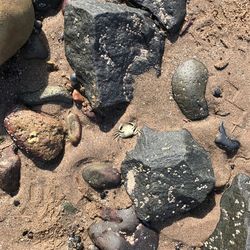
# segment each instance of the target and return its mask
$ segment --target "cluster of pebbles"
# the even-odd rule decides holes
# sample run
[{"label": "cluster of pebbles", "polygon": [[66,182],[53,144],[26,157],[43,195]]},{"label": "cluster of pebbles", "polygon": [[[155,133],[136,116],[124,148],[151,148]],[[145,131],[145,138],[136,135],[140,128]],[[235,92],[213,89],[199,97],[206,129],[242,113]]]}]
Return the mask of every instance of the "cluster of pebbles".
[{"label": "cluster of pebbles", "polygon": [[[40,90],[24,94],[17,99],[25,106],[17,106],[7,114],[4,123],[5,128],[15,145],[29,157],[48,163],[56,160],[63,154],[66,137],[75,146],[79,145],[82,135],[81,119],[74,113],[69,111],[64,123],[52,116],[32,111],[32,107],[48,103],[58,103],[70,106],[74,103],[89,119],[95,119],[97,113],[125,102],[131,102],[133,95],[133,75],[141,74],[153,66],[159,75],[164,45],[164,32],[174,33],[178,31],[186,14],[186,1],[156,1],[138,0],[128,1],[128,5],[115,1],[108,2],[91,0],[82,1],[73,0],[63,2],[65,21],[65,48],[67,58],[75,73],[70,77],[72,85],[69,89],[62,86],[48,86]],[[78,162],[83,166],[82,177],[91,188],[101,193],[108,189],[119,188],[123,183],[133,203],[130,208],[117,210],[113,209],[103,209],[102,219],[89,227],[89,235],[94,244],[93,249],[111,250],[140,249],[150,250],[158,247],[159,231],[166,225],[167,221],[200,206],[215,187],[215,178],[209,154],[197,143],[188,130],[159,132],[144,126],[134,149],[127,153],[121,165],[121,174],[112,162],[93,161],[86,163]],[[42,21],[36,21],[33,28],[35,12],[37,17],[46,16],[52,9],[56,10],[62,5],[61,1],[33,0],[34,10],[30,0],[19,0],[17,12],[12,14],[12,19],[8,20],[4,12],[13,10],[1,4],[0,11],[1,38],[0,45],[0,65],[9,58],[29,39],[24,54],[27,59],[35,58],[45,59],[48,55],[39,38],[42,27]],[[224,192],[221,203],[221,218],[214,232],[204,244],[203,249],[247,249],[248,226],[245,222],[249,219],[249,207],[250,177],[241,174],[235,178],[230,188]],[[208,70],[203,63],[195,59],[190,59],[179,65],[172,78],[172,95],[185,117],[192,121],[205,119],[209,114],[205,93],[208,79]],[[21,161],[15,148],[2,151],[0,161],[0,189],[13,196],[19,191]],[[240,146],[240,141],[229,137],[222,122],[214,143],[230,157],[236,153]],[[69,236],[68,249],[84,249],[80,236],[73,234]],[[6,51],[6,40],[14,41]],[[217,89],[214,93],[214,97],[221,97],[221,92]],[[10,30],[6,23],[13,25],[17,31]],[[14,31],[16,39],[9,39]],[[120,29],[116,30],[119,23]]]}]

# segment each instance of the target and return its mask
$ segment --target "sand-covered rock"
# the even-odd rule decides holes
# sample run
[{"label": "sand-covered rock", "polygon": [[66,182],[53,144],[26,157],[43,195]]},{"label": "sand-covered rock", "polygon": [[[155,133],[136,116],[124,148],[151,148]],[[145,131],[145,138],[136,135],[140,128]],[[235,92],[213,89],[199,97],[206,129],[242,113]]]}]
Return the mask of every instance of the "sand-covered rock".
[{"label": "sand-covered rock", "polygon": [[33,6],[31,0],[11,0],[13,1],[0,0],[0,65],[2,64],[16,53],[18,49],[22,47],[28,39],[32,31],[34,23],[34,11]]}]

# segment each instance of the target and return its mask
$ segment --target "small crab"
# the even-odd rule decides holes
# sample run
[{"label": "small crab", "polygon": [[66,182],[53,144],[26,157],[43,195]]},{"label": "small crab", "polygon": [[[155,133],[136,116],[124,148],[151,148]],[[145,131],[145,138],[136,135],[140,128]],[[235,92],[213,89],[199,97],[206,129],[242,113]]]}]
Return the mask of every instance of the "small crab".
[{"label": "small crab", "polygon": [[136,125],[136,123],[132,122],[127,122],[129,123],[125,123],[120,125],[118,130],[114,133],[114,138],[124,138],[122,139],[133,137],[133,136],[138,134],[139,136],[141,133],[141,132]]}]

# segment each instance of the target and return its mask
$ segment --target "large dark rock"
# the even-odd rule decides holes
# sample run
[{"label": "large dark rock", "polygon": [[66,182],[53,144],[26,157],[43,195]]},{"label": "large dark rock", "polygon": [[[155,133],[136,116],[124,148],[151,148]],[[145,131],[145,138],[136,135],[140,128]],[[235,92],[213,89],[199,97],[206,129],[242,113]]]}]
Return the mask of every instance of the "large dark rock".
[{"label": "large dark rock", "polygon": [[59,8],[59,7],[62,2],[62,0],[33,0],[33,3],[35,11],[40,12],[45,12],[50,10],[51,9],[55,9]]},{"label": "large dark rock", "polygon": [[102,221],[98,223],[91,225],[89,229],[89,235],[92,240],[99,249],[104,250],[109,250],[113,249],[118,250],[136,250],[140,249],[151,250],[156,250],[158,246],[159,236],[157,233],[141,224],[137,218],[133,207],[128,209],[116,210],[112,210],[112,213],[116,215],[116,221]]},{"label": "large dark rock", "polygon": [[65,11],[65,48],[67,58],[71,66],[76,73],[77,77],[83,84],[85,88],[85,94],[90,101],[93,108],[97,110],[108,108],[118,104],[130,102],[133,96],[132,75],[137,75],[143,73],[151,67],[155,67],[160,74],[160,68],[161,60],[164,48],[164,40],[162,34],[150,18],[147,12],[124,5],[119,5],[111,3],[99,3],[94,0],[87,0],[83,1],[73,0],[67,4]]},{"label": "large dark rock", "polygon": [[138,139],[136,147],[126,155],[125,159],[122,163],[121,173],[124,180],[126,189],[134,203],[137,216],[145,223],[155,226],[165,222],[169,218],[186,212],[202,203],[214,186],[214,175],[209,155],[202,147],[195,142],[191,135],[187,130],[183,130],[174,132],[158,132],[146,127],[142,129],[142,134]]},{"label": "large dark rock", "polygon": [[206,118],[209,114],[208,110],[208,106],[205,97],[206,86],[208,78],[208,72],[206,67],[200,62],[195,59],[190,59],[181,64],[176,70],[172,79],[172,86],[173,96],[175,100],[182,112],[188,119],[193,120],[200,120]]},{"label": "large dark rock", "polygon": [[234,179],[231,186],[224,193],[221,200],[221,214],[219,222],[214,232],[204,244],[203,249],[207,250],[212,249],[218,250],[222,249],[235,250],[246,250],[250,249],[250,241],[249,237],[250,233],[249,223],[250,219],[250,206],[249,202],[250,198],[250,177],[244,174],[238,174]]},{"label": "large dark rock", "polygon": [[186,14],[186,0],[154,0],[156,1],[148,0],[129,0],[130,2],[145,8],[151,12],[158,20],[168,31],[172,31],[174,32],[178,30],[183,21]]},{"label": "large dark rock", "polygon": [[7,193],[13,196],[14,195],[18,192],[20,184],[20,174],[21,162],[19,156],[14,153],[11,147],[9,147],[2,151],[0,158],[0,188]]}]

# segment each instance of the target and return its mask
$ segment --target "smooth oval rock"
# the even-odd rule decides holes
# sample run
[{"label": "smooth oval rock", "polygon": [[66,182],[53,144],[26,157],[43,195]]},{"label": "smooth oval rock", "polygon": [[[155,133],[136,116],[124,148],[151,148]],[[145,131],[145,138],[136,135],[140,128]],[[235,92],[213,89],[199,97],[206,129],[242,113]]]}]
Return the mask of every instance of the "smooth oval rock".
[{"label": "smooth oval rock", "polygon": [[205,118],[209,115],[208,106],[205,98],[205,94],[208,77],[208,71],[204,64],[195,59],[190,59],[181,64],[176,70],[173,76],[172,81],[172,91],[174,99],[178,105],[182,112],[188,119],[193,120],[200,120]]},{"label": "smooth oval rock", "polygon": [[83,179],[92,187],[97,190],[101,190],[106,189],[115,188],[119,186],[121,182],[121,179],[119,171],[115,168],[113,168],[111,163],[105,162],[91,162],[93,163],[88,163],[84,168],[82,174]]},{"label": "smooth oval rock", "polygon": [[81,125],[79,117],[75,114],[71,113],[67,116],[66,120],[68,132],[68,136],[70,141],[73,145],[77,145],[80,141],[81,137]]},{"label": "smooth oval rock", "polygon": [[16,53],[25,43],[28,39],[32,31],[34,23],[34,11],[33,6],[31,0],[11,0],[13,1],[0,0],[0,65],[2,64]]},{"label": "smooth oval rock", "polygon": [[35,157],[45,161],[49,161],[55,159],[63,151],[64,145],[64,130],[61,123],[57,120],[47,115],[37,113],[26,109],[20,108],[15,108],[4,120],[4,125],[8,133],[17,146],[28,154]]}]

